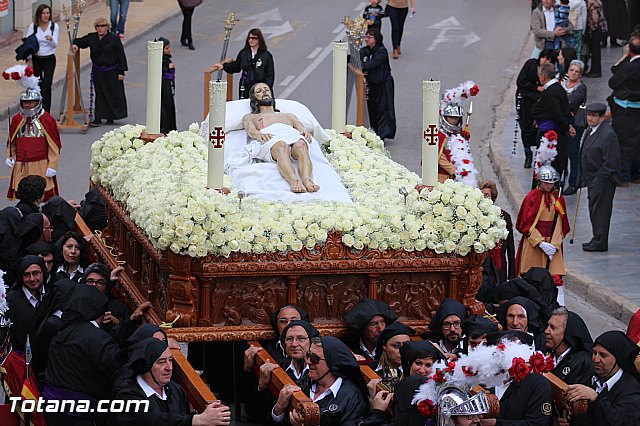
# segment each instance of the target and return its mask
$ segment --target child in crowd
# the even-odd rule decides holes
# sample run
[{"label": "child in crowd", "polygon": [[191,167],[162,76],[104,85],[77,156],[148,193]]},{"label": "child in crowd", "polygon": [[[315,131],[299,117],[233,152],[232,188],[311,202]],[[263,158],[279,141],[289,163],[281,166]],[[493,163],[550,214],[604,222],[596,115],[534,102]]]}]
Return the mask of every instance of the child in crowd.
[{"label": "child in crowd", "polygon": [[364,8],[363,17],[367,22],[368,26],[368,30],[375,29],[381,32],[381,19],[385,16],[383,7],[380,4],[380,0],[370,0],[370,5]]},{"label": "child in crowd", "polygon": [[[558,27],[567,28],[569,25],[569,17],[570,11],[569,0],[558,0],[561,2],[555,5],[554,9],[555,21],[555,26]],[[566,47],[572,47],[572,38],[571,34],[565,34],[565,35],[554,37],[554,49],[557,50],[564,46],[562,44],[563,40]]]}]

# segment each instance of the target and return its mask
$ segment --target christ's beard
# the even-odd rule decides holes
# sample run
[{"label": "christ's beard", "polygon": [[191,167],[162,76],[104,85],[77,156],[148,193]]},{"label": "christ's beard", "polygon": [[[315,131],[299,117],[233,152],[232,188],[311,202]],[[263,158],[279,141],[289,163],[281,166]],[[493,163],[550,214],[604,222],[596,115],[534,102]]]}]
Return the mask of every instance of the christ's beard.
[{"label": "christ's beard", "polygon": [[265,98],[257,100],[258,106],[273,106],[275,101],[274,100],[273,98]]}]

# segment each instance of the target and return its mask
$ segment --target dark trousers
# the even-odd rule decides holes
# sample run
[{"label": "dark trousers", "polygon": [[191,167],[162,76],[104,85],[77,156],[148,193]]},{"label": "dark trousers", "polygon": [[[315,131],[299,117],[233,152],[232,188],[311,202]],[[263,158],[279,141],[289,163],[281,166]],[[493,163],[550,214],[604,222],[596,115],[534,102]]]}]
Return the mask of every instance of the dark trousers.
[{"label": "dark trousers", "polygon": [[569,168],[570,169],[569,176],[569,186],[576,188],[577,186],[579,173],[580,155],[580,142],[585,129],[580,127],[575,127],[576,131],[576,135],[574,137],[568,136],[568,146]]},{"label": "dark trousers", "polygon": [[408,8],[397,8],[387,5],[385,9],[390,19],[392,31],[392,39],[393,49],[396,49],[400,47],[402,38],[405,21],[408,13]]},{"label": "dark trousers", "polygon": [[51,104],[51,98],[52,82],[56,65],[56,59],[55,55],[50,55],[41,57],[35,56],[33,60],[34,75],[40,79],[40,86],[44,111],[50,112]]},{"label": "dark trousers", "polygon": [[589,47],[591,55],[591,62],[589,68],[589,73],[601,73],[601,42],[604,34],[598,31],[591,32],[591,39]]},{"label": "dark trousers", "polygon": [[631,181],[636,181],[640,179],[640,154],[636,158],[621,158],[621,166],[619,176],[620,174],[620,181],[627,183]]},{"label": "dark trousers", "polygon": [[534,120],[531,113],[531,109],[534,103],[525,99],[521,99],[518,114],[518,123],[520,127],[522,143],[523,145],[525,154],[532,154],[531,146],[537,146],[539,142],[538,131],[534,124]]},{"label": "dark trousers", "polygon": [[610,220],[612,212],[613,200],[616,188],[616,184],[607,179],[595,178],[588,184],[588,204],[593,236],[591,243],[594,247],[605,250],[608,250],[608,239],[610,224]]},{"label": "dark trousers", "polygon": [[192,17],[195,7],[185,7],[179,3],[183,16],[183,20],[181,38],[181,42],[184,44],[192,44],[193,41],[192,36]]}]

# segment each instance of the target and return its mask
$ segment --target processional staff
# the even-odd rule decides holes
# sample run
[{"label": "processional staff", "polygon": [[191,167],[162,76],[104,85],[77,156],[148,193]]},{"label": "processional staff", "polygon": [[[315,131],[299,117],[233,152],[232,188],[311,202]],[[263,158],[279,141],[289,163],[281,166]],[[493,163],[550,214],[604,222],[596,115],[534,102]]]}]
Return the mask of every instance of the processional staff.
[{"label": "processional staff", "polygon": [[[225,63],[223,62],[226,57],[231,33],[236,24],[239,20],[237,19],[236,12],[230,12],[227,16],[223,23],[224,23],[225,33],[222,52],[221,55],[220,63]],[[221,80],[223,70],[221,69],[217,72],[215,80]]]},{"label": "processional staff", "polygon": [[332,128],[339,133],[344,133],[346,125],[346,102],[347,80],[347,57],[348,43],[340,41],[335,41],[333,45],[333,74],[332,97]]},{"label": "processional staff", "polygon": [[225,130],[227,82],[218,80],[209,82],[209,130],[208,159],[207,188],[214,189],[222,189],[224,178],[224,152]]},{"label": "processional staff", "polygon": [[430,81],[423,81],[423,124],[422,147],[422,184],[428,187],[433,187],[438,181],[438,160],[439,156],[438,133],[439,111],[440,85],[440,81]]},{"label": "processional staff", "polygon": [[147,49],[148,53],[147,84],[147,98],[146,125],[148,134],[160,134],[161,102],[162,70],[163,42],[148,41]]},{"label": "processional staff", "polygon": [[[73,42],[77,37],[80,19],[86,5],[86,0],[72,0],[72,9],[69,9],[65,3],[61,9],[61,15],[63,20],[65,21],[67,33],[69,41],[69,60],[72,60],[73,66],[74,80],[78,93],[83,113],[85,110],[79,79],[79,73],[74,59],[75,55],[72,49],[73,45]],[[65,106],[66,92],[69,88],[67,79],[65,79],[63,84],[62,95],[60,105],[60,113],[62,114]],[[74,20],[73,31],[70,26],[70,22],[72,15]],[[71,111],[71,106],[69,106],[69,110]]]}]

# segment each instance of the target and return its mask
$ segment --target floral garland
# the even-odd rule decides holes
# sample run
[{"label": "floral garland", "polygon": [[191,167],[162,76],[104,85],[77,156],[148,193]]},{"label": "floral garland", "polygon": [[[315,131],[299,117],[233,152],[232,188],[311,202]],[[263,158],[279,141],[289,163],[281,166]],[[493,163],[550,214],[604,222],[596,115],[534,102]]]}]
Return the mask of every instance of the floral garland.
[{"label": "floral garland", "polygon": [[541,167],[546,164],[549,164],[554,161],[557,155],[557,140],[558,136],[556,132],[552,130],[550,130],[545,133],[541,139],[541,142],[539,146],[536,150],[536,154],[534,164],[534,177],[537,178],[538,172]]},{"label": "floral garland", "polygon": [[418,176],[390,159],[381,140],[366,128],[349,126],[351,139],[329,129],[332,140],[324,149],[328,159],[336,170],[354,202],[346,203],[320,201],[289,203],[245,198],[241,210],[230,180],[225,175],[225,186],[232,189],[230,196],[206,189],[207,144],[198,133],[198,124],[192,124],[186,132],[174,132],[145,145],[140,138],[145,126],[127,125],[107,133],[92,145],[91,171],[93,180],[111,190],[115,199],[124,202],[133,222],[146,232],[156,248],[203,258],[208,253],[227,256],[232,252],[253,253],[296,251],[324,244],[330,231],[340,231],[344,245],[353,249],[402,249],[409,251],[430,249],[438,253],[468,255],[472,250],[481,253],[491,249],[507,235],[506,224],[500,215],[500,208],[485,198],[478,189],[450,180],[421,195],[416,191],[410,191],[405,201],[398,193],[399,187],[414,188],[420,181]]},{"label": "floral garland", "polygon": [[451,158],[451,163],[453,164],[455,172],[455,180],[458,182],[462,182],[470,186],[474,186],[478,181],[478,173],[475,167],[470,147],[467,139],[466,139],[460,134],[452,134],[448,142]]},{"label": "floral garland", "polygon": [[469,388],[481,384],[487,387],[501,386],[511,380],[519,382],[531,373],[541,374],[553,370],[554,366],[553,358],[549,355],[545,357],[541,352],[535,350],[531,347],[518,342],[507,342],[496,346],[480,346],[475,348],[468,355],[462,354],[457,362],[439,361],[432,366],[435,372],[426,383],[422,384],[413,397],[412,404],[416,405],[420,413],[426,417],[432,417],[436,413],[438,391],[440,386],[446,383],[462,388]]}]

